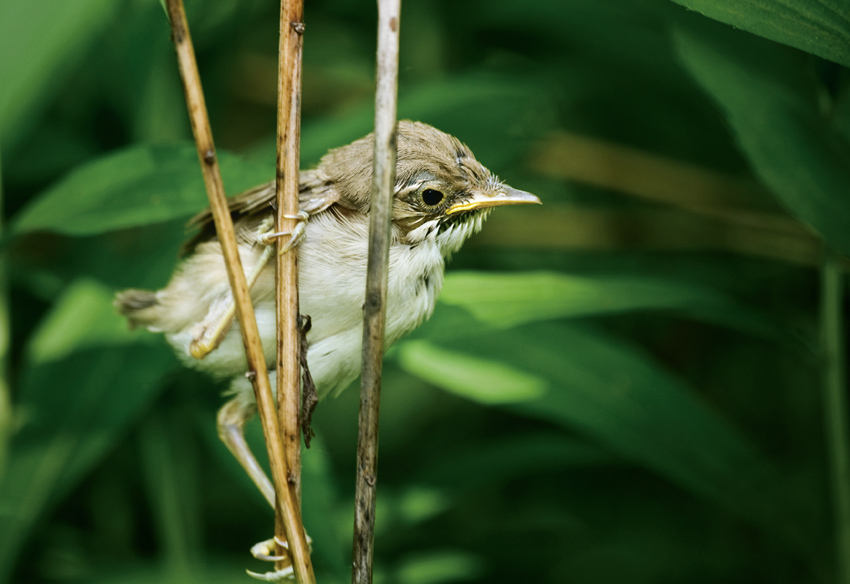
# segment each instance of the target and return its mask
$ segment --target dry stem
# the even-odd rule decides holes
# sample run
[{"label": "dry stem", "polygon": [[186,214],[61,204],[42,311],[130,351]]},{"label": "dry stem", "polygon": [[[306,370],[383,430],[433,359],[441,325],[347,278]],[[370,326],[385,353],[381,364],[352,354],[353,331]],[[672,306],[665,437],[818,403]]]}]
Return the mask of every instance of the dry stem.
[{"label": "dry stem", "polygon": [[[276,182],[277,202],[277,231],[290,231],[296,227],[296,221],[292,219],[299,211],[299,164],[301,57],[303,38],[303,0],[282,0],[280,19],[278,99],[277,166]],[[297,326],[298,313],[297,248],[282,254],[277,253],[276,284],[278,341],[277,346],[277,391],[279,420],[288,470],[288,484],[293,493],[296,505],[300,508],[300,364],[299,360],[300,336]],[[299,582],[314,582],[314,577],[309,560],[309,550],[302,524],[292,525],[289,530],[279,514],[276,524],[276,533],[288,541],[294,565],[304,564],[301,569],[295,569]],[[279,239],[277,248],[281,250],[286,241]]]},{"label": "dry stem", "polygon": [[[253,386],[258,410],[266,441],[275,491],[277,508],[288,528],[287,535],[294,531],[291,526],[301,524],[300,513],[291,490],[287,488],[287,471],[268,373],[249,291],[239,255],[233,226],[215,153],[214,145],[188,25],[182,0],[167,0],[168,12],[189,114],[216,229],[222,249],[233,294],[245,346],[250,378]],[[297,558],[293,553],[295,573],[301,582],[313,582],[309,559]]]},{"label": "dry stem", "polygon": [[364,313],[361,393],[357,455],[358,460],[357,469],[352,583],[357,584],[371,584],[374,538],[379,408],[388,271],[392,195],[395,180],[397,116],[397,89],[400,11],[400,0],[379,0],[376,102],[369,252]]}]

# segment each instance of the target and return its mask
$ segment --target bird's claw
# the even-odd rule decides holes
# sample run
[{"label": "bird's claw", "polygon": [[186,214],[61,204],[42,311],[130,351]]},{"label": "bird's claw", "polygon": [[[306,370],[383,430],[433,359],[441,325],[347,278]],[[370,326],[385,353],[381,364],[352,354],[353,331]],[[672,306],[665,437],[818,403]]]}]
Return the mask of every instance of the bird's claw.
[{"label": "bird's claw", "polygon": [[251,547],[250,552],[254,558],[265,561],[280,561],[288,559],[288,554],[281,556],[274,555],[273,553],[277,545],[288,551],[288,542],[279,538],[275,537],[260,542]]},{"label": "bird's claw", "polygon": [[[251,547],[251,553],[254,558],[264,561],[275,562],[287,562],[284,567],[273,571],[262,573],[258,573],[246,570],[247,574],[252,577],[259,580],[269,582],[281,582],[294,580],[294,571],[288,551],[288,543],[276,537],[260,542]],[[287,551],[284,555],[275,555],[275,550],[278,545]]]},{"label": "bird's claw", "polygon": [[278,238],[286,235],[290,236],[289,240],[281,247],[280,254],[286,253],[298,245],[303,239],[306,234],[306,223],[309,218],[309,214],[304,211],[300,211],[295,215],[283,215],[284,218],[299,221],[291,231],[282,231],[278,232],[270,231],[262,233],[258,237],[259,244],[270,245]]},{"label": "bird's claw", "polygon": [[255,579],[268,582],[272,582],[295,581],[294,570],[292,566],[283,569],[262,573],[253,572],[246,569],[246,573],[251,577]]}]

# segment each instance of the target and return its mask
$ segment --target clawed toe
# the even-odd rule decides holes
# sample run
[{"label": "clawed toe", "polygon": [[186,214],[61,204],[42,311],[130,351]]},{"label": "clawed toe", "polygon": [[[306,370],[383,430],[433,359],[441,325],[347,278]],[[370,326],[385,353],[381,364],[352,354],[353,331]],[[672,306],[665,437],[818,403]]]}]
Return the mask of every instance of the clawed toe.
[{"label": "clawed toe", "polygon": [[284,550],[288,550],[288,543],[275,537],[258,543],[251,547],[251,553],[254,558],[264,561],[275,562],[287,562],[286,566],[277,570],[263,573],[259,573],[246,570],[247,574],[256,579],[269,582],[280,582],[294,579],[294,572],[289,554],[280,555],[275,555],[276,546],[281,546]]},{"label": "clawed toe", "polygon": [[299,221],[291,231],[285,231],[275,232],[271,231],[262,233],[258,237],[258,241],[264,245],[270,245],[278,238],[289,234],[290,238],[282,247],[280,253],[282,254],[296,247],[303,239],[306,234],[306,223],[309,218],[309,214],[304,211],[299,211],[297,215],[284,215],[285,218]]},{"label": "clawed toe", "polygon": [[251,547],[251,553],[254,558],[264,561],[280,561],[288,559],[288,555],[278,556],[273,554],[277,544],[286,550],[288,550],[288,543],[275,537],[258,543]]},{"label": "clawed toe", "polygon": [[253,572],[246,569],[246,573],[253,578],[263,581],[272,582],[295,581],[294,571],[292,566],[271,572],[259,573]]}]

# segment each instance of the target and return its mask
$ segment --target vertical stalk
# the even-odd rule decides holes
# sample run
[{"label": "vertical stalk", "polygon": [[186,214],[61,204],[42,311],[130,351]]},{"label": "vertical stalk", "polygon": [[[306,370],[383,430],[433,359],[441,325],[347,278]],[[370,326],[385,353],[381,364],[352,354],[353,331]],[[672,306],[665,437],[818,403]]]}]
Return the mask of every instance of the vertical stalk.
[{"label": "vertical stalk", "polygon": [[357,584],[372,583],[376,490],[379,410],[388,273],[392,202],[397,152],[397,90],[400,12],[400,0],[378,0],[378,41],[376,74],[377,78],[372,192],[371,197],[369,251],[364,312],[361,392],[357,454],[357,468],[352,583]]},{"label": "vertical stalk", "polygon": [[[297,222],[291,218],[299,212],[300,118],[301,69],[303,38],[303,0],[282,0],[280,13],[277,133],[277,158],[276,189],[277,211],[276,224],[278,232],[294,230]],[[287,240],[279,238],[276,271],[277,329],[278,333],[277,352],[277,393],[278,413],[288,472],[287,481],[293,492],[295,503],[300,511],[300,494],[301,444],[299,419],[300,405],[300,335],[297,325],[297,318],[299,314],[297,248],[280,254]],[[277,514],[276,531],[280,539],[287,539],[291,548],[300,546],[299,555],[309,556],[303,525],[293,526],[300,533],[296,541],[286,536],[283,518]],[[278,555],[284,555],[282,549],[278,549]]]},{"label": "vertical stalk", "polygon": [[[10,439],[12,418],[11,411],[11,403],[8,380],[8,354],[10,343],[10,325],[5,258],[0,255],[0,480],[4,475],[8,440]],[[3,232],[4,222],[3,211],[4,207],[2,169],[2,160],[0,156],[0,236]]]},{"label": "vertical stalk", "polygon": [[260,420],[263,428],[275,491],[277,512],[283,516],[286,535],[291,547],[294,572],[300,583],[312,583],[314,579],[309,556],[300,553],[306,546],[302,530],[293,527],[301,524],[300,511],[295,503],[293,493],[288,487],[286,463],[280,438],[280,430],[263,350],[251,299],[238,251],[233,223],[224,191],[196,61],[182,0],[166,0],[179,67],[194,136],[216,230],[223,254],[237,311],[249,369],[248,376],[252,382]]},{"label": "vertical stalk", "polygon": [[829,452],[832,496],[836,534],[835,545],[837,576],[835,581],[841,584],[850,584],[850,449],[850,434],[848,421],[844,326],[844,280],[839,257],[835,252],[827,249],[821,274],[821,325],[824,359],[823,384],[827,438],[827,445]]}]

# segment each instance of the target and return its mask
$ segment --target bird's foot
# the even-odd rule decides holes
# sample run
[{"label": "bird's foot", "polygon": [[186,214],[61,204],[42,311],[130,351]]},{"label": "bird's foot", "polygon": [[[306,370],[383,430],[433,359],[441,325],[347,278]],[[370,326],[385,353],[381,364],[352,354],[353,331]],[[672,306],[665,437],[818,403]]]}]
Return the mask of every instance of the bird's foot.
[{"label": "bird's foot", "polygon": [[[282,562],[284,566],[273,571],[263,573],[259,573],[246,570],[247,574],[256,579],[268,582],[275,582],[294,581],[295,577],[291,558],[288,551],[288,543],[275,537],[255,544],[251,549],[251,554],[257,559],[270,562]],[[285,551],[284,555],[275,555],[277,545],[281,546]]]},{"label": "bird's foot", "polygon": [[281,248],[280,253],[282,254],[296,247],[303,239],[306,234],[306,224],[309,218],[308,212],[300,211],[295,215],[283,215],[284,218],[299,221],[291,231],[282,231],[278,232],[270,231],[266,231],[258,236],[258,242],[264,245],[271,245],[277,238],[288,235],[290,238]]}]

